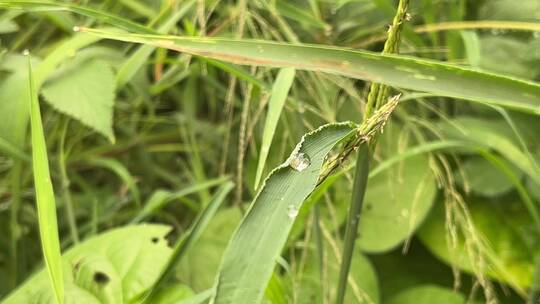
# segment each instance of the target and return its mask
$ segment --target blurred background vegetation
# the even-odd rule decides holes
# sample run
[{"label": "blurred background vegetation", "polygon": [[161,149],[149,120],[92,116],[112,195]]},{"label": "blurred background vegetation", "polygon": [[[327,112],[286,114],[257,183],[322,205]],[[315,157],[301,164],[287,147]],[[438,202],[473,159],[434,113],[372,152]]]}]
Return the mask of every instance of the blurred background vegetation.
[{"label": "blurred background vegetation", "polygon": [[[21,51],[29,49],[39,89],[51,173],[57,200],[62,249],[113,228],[143,221],[165,224],[173,228],[166,238],[172,243],[184,234],[192,221],[210,201],[219,186],[233,180],[235,188],[173,274],[182,287],[178,300],[211,288],[225,246],[256,193],[254,185],[270,91],[278,73],[276,69],[239,66],[166,50],[98,39],[74,33],[73,26],[106,27],[102,20],[67,11],[3,9],[0,15],[0,297],[7,295],[42,266],[26,118],[16,110],[28,68]],[[402,100],[378,143],[360,225],[359,246],[355,252],[346,303],[486,303],[524,303],[532,283],[540,245],[537,209],[540,202],[540,120],[533,114],[422,93],[393,89]],[[397,3],[391,0],[186,0],[182,1],[118,0],[66,1],[122,17],[172,35],[250,38],[340,46],[381,52]],[[536,0],[418,0],[410,2],[408,20],[401,38],[400,54],[438,60],[534,81],[540,80],[540,2]],[[269,303],[333,303],[337,281],[344,223],[350,198],[354,162],[347,160],[338,168],[329,187],[319,187],[308,199],[294,226],[266,297]],[[263,176],[286,159],[303,134],[327,123],[346,121],[360,122],[370,83],[324,73],[297,71],[274,136]],[[139,264],[166,263],[166,258],[153,251],[140,257]],[[129,233],[109,242],[125,242],[125,255],[135,252],[139,245],[129,242]],[[152,280],[140,284],[148,287]]]}]

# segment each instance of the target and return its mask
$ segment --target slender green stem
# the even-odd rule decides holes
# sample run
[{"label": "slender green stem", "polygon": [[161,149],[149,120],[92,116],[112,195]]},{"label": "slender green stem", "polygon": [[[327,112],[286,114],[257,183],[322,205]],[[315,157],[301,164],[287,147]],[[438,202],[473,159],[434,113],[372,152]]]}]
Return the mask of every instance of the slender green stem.
[{"label": "slender green stem", "polygon": [[[382,53],[398,53],[399,47],[401,29],[407,18],[407,11],[409,0],[400,0],[395,17],[394,16],[393,22],[389,29],[387,39]],[[365,119],[369,117],[376,109],[382,105],[381,103],[385,101],[388,89],[384,86],[376,83],[372,83],[365,109]]]},{"label": "slender green stem", "polygon": [[[351,202],[346,227],[338,287],[337,291],[336,304],[342,304],[345,297],[348,278],[358,231],[358,226],[361,214],[365,192],[367,185],[369,173],[369,160],[371,156],[370,149],[375,147],[377,138],[375,136],[371,142],[366,141],[360,144],[356,164],[355,175],[353,185]],[[409,0],[400,0],[398,6],[396,14],[390,27],[388,37],[384,47],[383,53],[397,53],[399,48],[400,36],[401,29],[407,18],[407,9]],[[374,118],[378,112],[376,111],[383,107],[387,101],[388,87],[376,83],[372,83],[370,90],[364,113],[364,124]],[[383,116],[388,115],[393,111],[389,110],[387,114],[384,110]],[[388,118],[387,116],[383,124]]]},{"label": "slender green stem", "polygon": [[367,143],[363,143],[359,148],[356,164],[354,182],[352,192],[352,196],[346,228],[342,258],[342,264],[340,270],[339,284],[337,292],[336,303],[341,304],[344,300],[349,272],[356,240],[361,211],[363,206],[364,196],[367,184],[369,172],[369,157],[370,159],[369,147]]},{"label": "slender green stem", "polygon": [[62,198],[65,204],[66,218],[69,226],[70,232],[72,239],[75,244],[79,243],[79,236],[75,216],[73,204],[69,188],[71,183],[67,174],[66,163],[65,144],[66,134],[68,129],[69,123],[69,119],[65,118],[62,125],[61,134],[58,151],[58,160],[60,175]]}]

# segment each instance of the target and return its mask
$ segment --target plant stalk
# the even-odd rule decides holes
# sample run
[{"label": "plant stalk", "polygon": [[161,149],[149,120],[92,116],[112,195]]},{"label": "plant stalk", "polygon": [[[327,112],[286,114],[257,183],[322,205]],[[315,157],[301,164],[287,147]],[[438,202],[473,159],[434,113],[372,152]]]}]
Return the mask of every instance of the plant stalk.
[{"label": "plant stalk", "polygon": [[368,143],[362,143],[359,148],[356,164],[354,180],[352,192],[351,204],[348,216],[344,241],[344,246],[342,256],[342,262],[340,270],[339,284],[337,292],[336,303],[341,304],[344,300],[349,272],[355,245],[360,217],[366,190],[369,172],[369,163],[370,155]]},{"label": "plant stalk", "polygon": [[[336,304],[342,304],[344,301],[350,268],[358,231],[358,226],[361,214],[369,173],[369,161],[371,154],[377,143],[377,139],[375,136],[372,141],[366,141],[360,144],[356,164],[352,193],[351,204],[349,208],[349,214],[346,224],[346,228],[340,273],[336,299]],[[409,0],[400,0],[398,6],[396,14],[390,27],[388,32],[388,36],[382,53],[397,53],[399,49],[400,35],[401,30],[404,23],[408,18],[407,11]],[[376,83],[372,83],[365,108],[364,115],[364,123],[368,122],[372,116],[377,113],[377,110],[384,106],[387,101],[389,87]],[[390,115],[391,111],[387,114]]]}]

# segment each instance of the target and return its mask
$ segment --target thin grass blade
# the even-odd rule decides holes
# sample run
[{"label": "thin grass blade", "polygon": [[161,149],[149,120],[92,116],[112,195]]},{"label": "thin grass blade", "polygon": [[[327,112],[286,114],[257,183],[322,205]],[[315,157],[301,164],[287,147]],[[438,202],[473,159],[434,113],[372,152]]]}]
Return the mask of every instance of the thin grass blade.
[{"label": "thin grass blade", "polygon": [[38,214],[39,228],[43,253],[46,266],[55,296],[57,304],[64,304],[64,286],[62,269],[61,254],[58,229],[55,198],[51,181],[48,162],[47,150],[42,123],[40,110],[37,93],[35,87],[30,60],[28,60],[29,76],[30,112],[32,147],[32,159],[36,197],[36,202]]},{"label": "thin grass blade", "polygon": [[268,107],[268,111],[264,128],[260,154],[257,168],[254,188],[257,189],[265,166],[266,161],[274,135],[280,116],[295,76],[295,68],[282,68],[279,72],[272,89],[271,95]]},{"label": "thin grass blade", "polygon": [[214,186],[222,184],[228,181],[228,178],[219,178],[210,180],[187,187],[178,191],[172,192],[164,190],[158,190],[153,194],[140,212],[131,222],[131,224],[137,223],[142,221],[163,208],[169,203],[173,201],[194,193],[196,193]]},{"label": "thin grass blade", "polygon": [[227,195],[235,185],[229,181],[221,186],[207,206],[198,216],[192,224],[187,233],[176,243],[171,256],[160,276],[149,290],[147,294],[140,303],[151,303],[154,295],[167,281],[174,273],[178,264],[192,245],[199,237],[224,201]]}]

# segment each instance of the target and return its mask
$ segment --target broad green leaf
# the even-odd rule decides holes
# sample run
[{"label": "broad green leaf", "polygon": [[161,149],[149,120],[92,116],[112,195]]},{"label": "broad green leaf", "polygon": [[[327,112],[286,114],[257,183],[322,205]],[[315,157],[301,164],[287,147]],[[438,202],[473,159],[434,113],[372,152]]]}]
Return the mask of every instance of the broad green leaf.
[{"label": "broad green leaf", "polygon": [[28,65],[30,105],[30,110],[32,153],[32,166],[34,178],[35,193],[38,217],[40,237],[44,260],[57,304],[64,304],[64,284],[61,261],[61,253],[57,220],[56,211],[56,203],[49,170],[47,151],[41,116],[40,107],[34,81],[33,72],[28,58]]},{"label": "broad green leaf", "polygon": [[175,284],[170,284],[165,287],[156,294],[153,299],[153,304],[179,304],[186,300],[191,298],[195,295],[191,289],[187,285]]},{"label": "broad green leaf", "polygon": [[[28,93],[28,82],[26,68],[20,65],[16,65],[13,73],[5,80],[0,83],[0,117],[0,136],[20,149],[24,142],[26,134],[29,114],[29,108],[30,102]],[[95,42],[99,40],[90,35],[79,34],[59,44],[43,61],[38,64],[34,70],[35,86],[36,91],[39,91],[44,81],[49,77],[59,64],[72,56],[77,50]]]},{"label": "broad green leaf", "polygon": [[520,5],[515,5],[515,2],[511,0],[495,0],[487,2],[481,6],[481,10],[479,11],[480,17],[484,19],[505,20],[540,21],[540,16],[536,14],[531,14],[531,12],[538,12],[540,9],[540,2],[533,0],[528,0],[520,2]]},{"label": "broad green leaf", "polygon": [[105,62],[98,60],[88,60],[81,62],[77,60],[73,61],[64,65],[60,72],[53,76],[45,84],[42,90],[42,94],[51,106],[57,110],[74,118],[85,125],[107,137],[110,141],[114,141],[114,136],[112,126],[113,108],[115,93],[115,79],[112,70]]},{"label": "broad green leaf", "polygon": [[117,31],[112,31],[84,28],[83,31],[104,38],[130,42],[147,44],[205,57],[241,64],[277,67],[291,67],[303,70],[326,72],[376,82],[395,87],[428,92],[450,97],[513,108],[538,114],[540,110],[538,100],[540,96],[540,85],[536,83],[435,61],[403,56],[377,53],[323,45],[304,45],[255,40],[236,40],[221,38],[195,37],[180,37],[161,35],[128,34]]},{"label": "broad green leaf", "polygon": [[[158,278],[161,271],[171,254],[171,250],[168,246],[165,237],[170,230],[168,226],[147,224],[143,225],[129,226],[109,231],[87,240],[64,253],[62,261],[67,304],[116,304],[127,303],[133,298],[148,288]],[[40,271],[7,297],[3,304],[17,304],[21,303],[38,304],[54,304],[53,294],[44,271]]]},{"label": "broad green leaf", "polygon": [[268,106],[268,110],[264,128],[262,140],[255,181],[255,189],[257,189],[262,175],[273,138],[282,110],[284,106],[290,89],[294,80],[295,74],[295,68],[285,68],[280,70],[272,88],[270,100]]},{"label": "broad green leaf", "polygon": [[466,304],[465,296],[450,289],[441,287],[434,285],[422,285],[420,286],[414,287],[403,291],[391,298],[386,304],[430,304],[434,303],[441,304]]},{"label": "broad green leaf", "polygon": [[[367,189],[359,227],[359,245],[362,250],[369,252],[383,252],[394,248],[411,236],[427,215],[433,203],[436,193],[436,186],[435,179],[430,167],[427,155],[420,154],[403,159],[395,164],[390,168],[370,177]],[[399,150],[398,143],[402,134],[401,125],[392,122],[385,130],[379,141],[379,145],[383,160],[392,158]]]},{"label": "broad green leaf", "polygon": [[224,255],[216,281],[216,293],[213,300],[215,304],[228,303],[259,303],[262,299],[276,262],[283,248],[297,213],[306,197],[312,192],[316,185],[324,159],[333,146],[353,133],[353,126],[349,123],[327,125],[305,135],[286,162],[272,171],[261,188],[244,218],[229,243]]},{"label": "broad green leaf", "polygon": [[432,284],[441,286],[452,287],[455,281],[451,268],[439,260],[434,256],[419,242],[413,242],[406,253],[399,249],[384,254],[372,255],[371,260],[377,272],[379,281],[379,289],[382,296],[382,303],[386,303],[389,299],[405,290],[426,284]]},{"label": "broad green leaf", "polygon": [[513,132],[506,124],[496,120],[492,120],[468,117],[460,117],[452,120],[450,122],[441,124],[441,131],[447,138],[452,139],[465,140],[492,150],[498,153],[515,166],[521,170],[538,185],[540,185],[540,169],[533,159],[520,149]]},{"label": "broad green leaf", "polygon": [[0,118],[2,122],[0,125],[0,135],[8,144],[12,144],[14,148],[18,148],[21,149],[26,135],[29,113],[29,109],[30,101],[28,93],[28,79],[26,69],[22,69],[17,72],[10,75],[0,83],[0,101]]},{"label": "broad green leaf", "polygon": [[[455,173],[456,181],[463,186],[467,185],[474,192],[481,195],[489,197],[493,197],[501,195],[509,191],[514,188],[514,185],[510,179],[501,172],[498,168],[494,166],[488,161],[479,157],[474,157],[466,160],[463,164],[462,169],[465,176],[463,177],[457,170]],[[523,173],[513,166],[506,164],[509,169],[520,179],[523,175]]]},{"label": "broad green leaf", "polygon": [[[496,202],[484,201],[474,201],[468,200],[467,205],[475,227],[480,238],[485,240],[489,247],[483,246],[482,252],[486,265],[486,274],[493,278],[509,284],[519,292],[530,285],[534,268],[534,255],[538,252],[540,236],[526,208],[522,203],[514,201],[500,201]],[[471,259],[463,241],[463,235],[461,235],[457,248],[449,247],[444,236],[448,232],[445,225],[445,211],[444,204],[437,204],[432,213],[419,232],[420,239],[438,258],[467,272],[472,272]]]},{"label": "broad green leaf", "polygon": [[[540,68],[533,60],[530,47],[533,45],[534,41],[527,42],[520,39],[510,37],[488,36],[483,38],[479,41],[481,45],[481,51],[479,61],[479,66],[486,70],[529,79],[535,79],[540,73]],[[507,59],[512,57],[512,61]],[[505,65],[500,63],[505,61]]]}]

